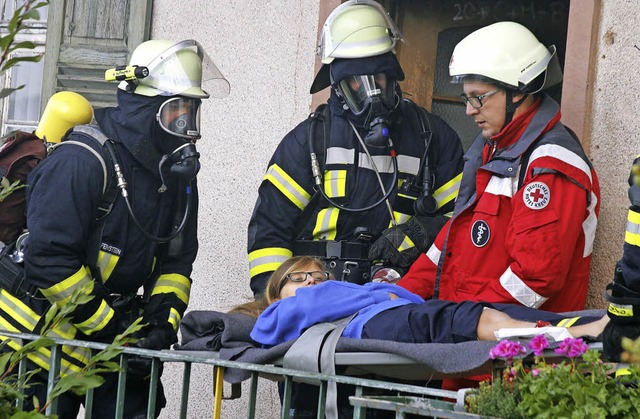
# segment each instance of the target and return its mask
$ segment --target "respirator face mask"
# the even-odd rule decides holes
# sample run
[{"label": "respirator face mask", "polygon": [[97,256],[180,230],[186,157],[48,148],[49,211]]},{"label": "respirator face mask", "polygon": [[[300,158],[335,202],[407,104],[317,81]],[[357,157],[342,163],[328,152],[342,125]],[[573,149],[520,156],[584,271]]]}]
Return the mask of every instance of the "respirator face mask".
[{"label": "respirator face mask", "polygon": [[181,97],[173,97],[164,102],[159,109],[156,118],[161,128],[165,131],[172,135],[194,141],[201,137],[200,130],[200,99]]},{"label": "respirator face mask", "polygon": [[369,130],[365,140],[368,145],[383,147],[388,145],[388,129],[391,111],[395,108],[396,103],[395,96],[395,81],[382,72],[374,75],[356,75],[347,77],[338,83],[338,90],[351,112],[363,122],[363,126]]},{"label": "respirator face mask", "polygon": [[163,183],[161,189],[166,189],[164,178],[164,166],[168,164],[168,171],[172,176],[186,182],[192,181],[198,173],[200,166],[198,153],[195,146],[195,141],[201,137],[200,130],[200,99],[181,97],[174,97],[166,101],[160,106],[156,118],[161,128],[172,136],[178,137],[187,141],[168,154],[164,155],[159,163],[159,170]]}]

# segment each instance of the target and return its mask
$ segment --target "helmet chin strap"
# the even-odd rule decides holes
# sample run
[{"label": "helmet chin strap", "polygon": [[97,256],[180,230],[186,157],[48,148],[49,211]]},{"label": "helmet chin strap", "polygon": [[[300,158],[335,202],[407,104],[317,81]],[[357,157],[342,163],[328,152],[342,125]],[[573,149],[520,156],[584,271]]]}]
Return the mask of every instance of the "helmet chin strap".
[{"label": "helmet chin strap", "polygon": [[528,96],[528,94],[523,94],[522,98],[516,102],[513,102],[513,90],[506,90],[506,111],[505,122],[503,128],[507,125],[512,121],[516,110],[524,101]]}]

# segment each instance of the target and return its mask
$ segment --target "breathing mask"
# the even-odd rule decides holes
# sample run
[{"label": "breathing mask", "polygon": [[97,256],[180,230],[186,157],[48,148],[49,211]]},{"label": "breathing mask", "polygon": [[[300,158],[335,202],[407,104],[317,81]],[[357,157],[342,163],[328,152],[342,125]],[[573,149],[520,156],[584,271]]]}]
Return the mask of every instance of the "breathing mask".
[{"label": "breathing mask", "polygon": [[201,137],[200,130],[200,100],[192,98],[178,96],[168,99],[161,105],[156,116],[157,121],[162,129],[172,135],[194,141]]},{"label": "breathing mask", "polygon": [[347,77],[337,84],[338,93],[343,99],[347,107],[362,124],[369,131],[364,140],[367,145],[378,147],[385,147],[389,145],[389,134],[390,112],[394,109],[397,102],[395,88],[397,82],[383,73],[378,73],[374,75],[355,75]]}]

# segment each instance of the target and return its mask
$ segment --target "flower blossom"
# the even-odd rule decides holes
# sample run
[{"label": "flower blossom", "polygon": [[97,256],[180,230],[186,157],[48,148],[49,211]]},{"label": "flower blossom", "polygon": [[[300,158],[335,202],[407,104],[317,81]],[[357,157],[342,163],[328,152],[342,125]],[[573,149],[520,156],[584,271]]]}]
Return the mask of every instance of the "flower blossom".
[{"label": "flower blossom", "polygon": [[586,352],[590,347],[580,338],[576,339],[572,338],[566,338],[561,342],[559,347],[554,350],[555,353],[566,356],[570,358],[574,358],[580,356]]},{"label": "flower blossom", "polygon": [[528,345],[529,349],[533,350],[534,356],[542,356],[543,351],[549,347],[549,343],[544,335],[537,335],[530,341]]},{"label": "flower blossom", "polygon": [[505,358],[509,362],[514,358],[519,355],[526,353],[526,348],[519,342],[515,342],[504,339],[497,345],[490,350],[490,355],[491,359],[501,358]]}]

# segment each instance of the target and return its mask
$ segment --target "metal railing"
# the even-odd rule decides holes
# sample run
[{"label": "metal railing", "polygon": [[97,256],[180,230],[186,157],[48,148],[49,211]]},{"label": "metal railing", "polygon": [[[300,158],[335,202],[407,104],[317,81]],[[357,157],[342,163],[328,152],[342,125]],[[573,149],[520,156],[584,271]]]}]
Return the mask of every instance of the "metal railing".
[{"label": "metal railing", "polygon": [[[294,381],[319,382],[318,418],[324,418],[328,384],[330,382],[355,386],[355,395],[349,398],[354,410],[353,419],[364,418],[367,410],[385,410],[395,412],[396,418],[405,418],[406,414],[444,418],[475,417],[479,416],[464,412],[460,403],[441,399],[456,400],[460,392],[449,391],[415,385],[366,378],[305,372],[272,365],[262,365],[218,359],[216,352],[197,352],[166,350],[158,351],[127,347],[121,347],[122,352],[119,356],[118,387],[115,414],[116,419],[123,418],[127,380],[127,354],[152,359],[152,366],[150,375],[149,398],[147,409],[147,418],[154,418],[155,405],[162,363],[180,363],[184,365],[179,415],[180,419],[188,418],[188,399],[191,382],[191,368],[193,363],[213,366],[213,407],[212,418],[220,419],[223,400],[240,398],[240,384],[231,384],[231,394],[226,397],[223,393],[223,383],[225,370],[231,368],[250,372],[249,387],[247,418],[253,419],[260,404],[258,398],[258,378],[265,377],[271,380],[284,381],[284,393],[281,410],[281,419],[289,418],[291,392]],[[48,374],[47,397],[60,377],[62,345],[89,348],[97,352],[110,345],[93,342],[52,338],[54,343],[51,347],[51,366]],[[37,340],[41,336],[0,331],[0,335],[23,341]],[[85,419],[90,419],[94,393],[90,389],[85,396]],[[49,415],[57,413],[58,406],[55,400],[47,406],[45,414]],[[26,370],[26,360],[21,360],[17,374],[23,374]],[[380,390],[385,390],[384,396],[379,395]],[[22,408],[22,402],[17,401],[18,407]]]}]

